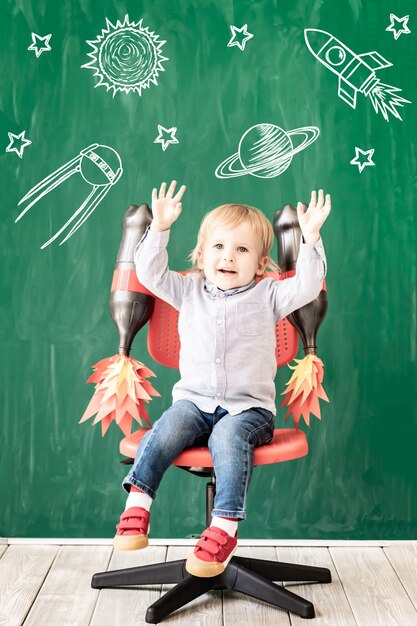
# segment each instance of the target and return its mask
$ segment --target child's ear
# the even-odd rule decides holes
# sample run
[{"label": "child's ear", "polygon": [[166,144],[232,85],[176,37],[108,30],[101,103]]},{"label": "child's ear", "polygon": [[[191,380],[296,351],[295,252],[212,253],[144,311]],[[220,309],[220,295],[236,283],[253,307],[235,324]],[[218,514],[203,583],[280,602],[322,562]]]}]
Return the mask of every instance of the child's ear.
[{"label": "child's ear", "polygon": [[200,248],[197,252],[198,258],[198,269],[202,270],[203,268],[203,255],[201,250]]},{"label": "child's ear", "polygon": [[258,268],[256,272],[256,275],[261,275],[264,273],[265,269],[266,266],[269,260],[269,257],[265,256],[260,259],[258,263]]}]

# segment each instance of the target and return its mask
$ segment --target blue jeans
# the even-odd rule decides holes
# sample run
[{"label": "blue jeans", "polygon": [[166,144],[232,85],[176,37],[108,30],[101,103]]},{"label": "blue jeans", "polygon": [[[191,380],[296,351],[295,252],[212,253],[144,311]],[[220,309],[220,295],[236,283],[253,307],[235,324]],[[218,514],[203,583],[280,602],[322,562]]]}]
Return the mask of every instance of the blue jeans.
[{"label": "blue jeans", "polygon": [[254,448],[267,443],[272,439],[274,428],[274,415],[264,408],[251,408],[233,416],[218,405],[214,413],[203,412],[193,402],[186,400],[179,400],[168,409],[145,435],[138,446],[136,457],[132,468],[123,481],[123,487],[128,492],[131,484],[135,486],[153,498],[164,473],[182,450],[193,445],[208,445],[211,453],[216,479],[216,491],[213,515],[241,519],[245,519],[246,496],[252,473]]}]

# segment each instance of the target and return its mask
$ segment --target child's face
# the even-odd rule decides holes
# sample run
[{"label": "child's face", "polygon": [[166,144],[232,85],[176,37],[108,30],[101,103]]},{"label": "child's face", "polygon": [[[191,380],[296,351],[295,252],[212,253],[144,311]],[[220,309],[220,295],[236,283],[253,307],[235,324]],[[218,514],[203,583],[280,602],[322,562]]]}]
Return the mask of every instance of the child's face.
[{"label": "child's face", "polygon": [[260,245],[255,236],[248,222],[243,222],[238,225],[229,227],[220,226],[213,229],[208,233],[202,249],[199,253],[199,260],[198,267],[203,270],[207,279],[222,290],[241,287],[250,283],[256,275],[262,275],[269,257],[261,257]]}]

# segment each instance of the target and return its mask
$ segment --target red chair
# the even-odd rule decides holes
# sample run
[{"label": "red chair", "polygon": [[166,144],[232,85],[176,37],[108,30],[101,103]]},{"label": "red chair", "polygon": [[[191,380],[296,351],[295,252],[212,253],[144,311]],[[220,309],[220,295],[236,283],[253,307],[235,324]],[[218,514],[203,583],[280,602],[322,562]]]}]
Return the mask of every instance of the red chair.
[{"label": "red chair", "polygon": [[[185,570],[185,559],[94,574],[92,581],[92,588],[102,588],[122,585],[177,584],[147,609],[146,623],[158,623],[165,617],[197,597],[212,589],[232,589],[267,602],[305,618],[315,617],[313,604],[272,581],[320,582],[331,583],[331,572],[325,568],[233,556],[223,574],[210,578],[202,578],[191,575]],[[164,301],[156,298],[153,313],[149,320],[148,339],[148,350],[153,359],[166,366],[178,368],[180,342],[177,329],[178,312]],[[296,459],[308,454],[308,445],[304,431],[291,428],[275,429],[273,441],[254,450],[254,466],[276,463]],[[186,448],[173,462],[174,465],[199,476],[211,477],[211,481],[206,485],[206,524],[210,526],[215,492],[213,464],[208,447]],[[276,358],[278,367],[288,364],[298,353],[298,335],[293,326],[285,319],[276,325]],[[132,464],[139,443],[147,430],[142,429],[126,437],[120,442],[120,451]],[[281,279],[278,275],[270,272],[266,274]]]}]

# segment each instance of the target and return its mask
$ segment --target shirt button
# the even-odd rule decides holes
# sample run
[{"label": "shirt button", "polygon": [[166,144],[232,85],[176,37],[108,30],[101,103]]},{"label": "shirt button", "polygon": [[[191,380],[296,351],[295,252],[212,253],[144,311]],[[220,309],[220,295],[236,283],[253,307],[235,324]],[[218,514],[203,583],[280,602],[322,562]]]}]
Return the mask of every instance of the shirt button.
[{"label": "shirt button", "polygon": [[223,323],[223,320],[219,318],[217,320],[217,324],[219,325]]},{"label": "shirt button", "polygon": [[219,296],[220,298],[224,298],[225,296],[225,294],[224,293],[220,293]]},{"label": "shirt button", "polygon": [[219,392],[215,394],[216,396],[216,397],[220,398],[222,394]]},{"label": "shirt button", "polygon": [[221,363],[222,361],[222,359],[220,358],[216,358],[215,361],[217,363]]}]

